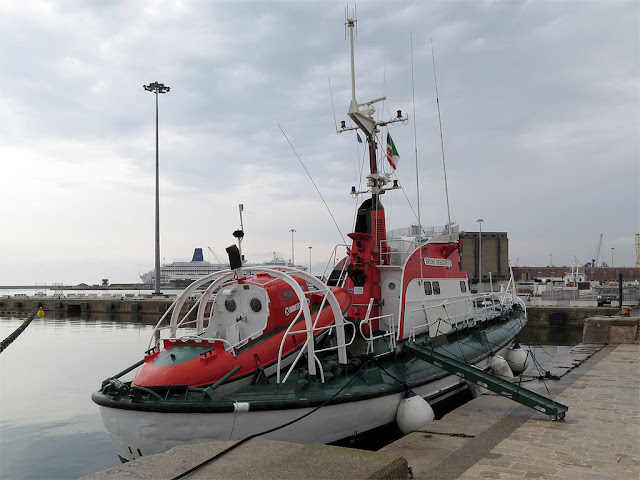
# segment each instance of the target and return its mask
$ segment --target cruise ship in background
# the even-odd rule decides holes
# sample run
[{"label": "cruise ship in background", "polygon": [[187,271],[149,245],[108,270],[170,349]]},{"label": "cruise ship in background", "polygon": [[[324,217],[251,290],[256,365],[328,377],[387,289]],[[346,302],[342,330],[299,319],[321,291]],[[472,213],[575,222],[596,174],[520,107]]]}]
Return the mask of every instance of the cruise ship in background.
[{"label": "cruise ship in background", "polygon": [[[180,261],[162,265],[160,269],[160,284],[179,286],[186,285],[203,276],[229,268],[229,263],[213,263],[204,260],[202,248],[195,248],[191,261]],[[294,265],[289,261],[283,259],[274,252],[274,258],[266,262],[259,264],[255,264],[247,263],[246,266],[256,266],[260,265],[274,268],[281,267],[294,267],[306,271],[307,267],[299,265]],[[155,269],[139,276],[145,284],[151,285],[155,284]]]}]

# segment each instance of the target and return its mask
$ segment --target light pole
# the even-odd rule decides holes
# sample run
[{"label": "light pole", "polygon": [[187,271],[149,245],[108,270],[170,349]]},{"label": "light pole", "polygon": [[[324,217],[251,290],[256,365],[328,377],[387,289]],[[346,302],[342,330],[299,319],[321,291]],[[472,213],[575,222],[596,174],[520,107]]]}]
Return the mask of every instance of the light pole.
[{"label": "light pole", "polygon": [[614,253],[615,247],[611,247],[611,268],[615,267],[614,266]]},{"label": "light pole", "polygon": [[552,254],[549,254],[550,259],[549,264],[550,268],[552,265]]},{"label": "light pole", "polygon": [[309,248],[309,273],[311,276],[311,252],[312,246],[307,247]]},{"label": "light pole", "polygon": [[481,287],[482,283],[482,223],[485,221],[481,218],[476,221],[479,223],[479,239],[478,266],[479,288]]},{"label": "light pole", "polygon": [[292,252],[291,259],[292,267],[295,267],[294,256],[294,233],[297,231],[294,229],[290,229],[292,241],[291,239],[292,245]]},{"label": "light pole", "polygon": [[156,174],[155,197],[155,290],[154,294],[160,294],[160,254],[159,231],[159,152],[158,129],[158,95],[166,93],[170,91],[170,87],[164,85],[156,81],[147,85],[143,85],[144,90],[155,93],[156,119],[156,161],[155,170]]}]

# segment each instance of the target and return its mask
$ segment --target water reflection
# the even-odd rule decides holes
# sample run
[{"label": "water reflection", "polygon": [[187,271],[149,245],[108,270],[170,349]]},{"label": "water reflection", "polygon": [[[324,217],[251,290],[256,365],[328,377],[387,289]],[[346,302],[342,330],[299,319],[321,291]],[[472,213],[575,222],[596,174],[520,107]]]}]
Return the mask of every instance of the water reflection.
[{"label": "water reflection", "polygon": [[[148,343],[156,317],[147,322],[133,320],[130,315],[92,314],[93,315],[63,318],[59,315],[48,315],[41,319],[35,318],[26,330],[0,354],[0,451],[2,459],[0,463],[0,478],[75,478],[120,464],[102,424],[98,408],[90,399],[91,393],[99,387],[102,380],[120,371],[139,360]],[[24,318],[0,317],[0,339],[4,339],[23,323]]]}]

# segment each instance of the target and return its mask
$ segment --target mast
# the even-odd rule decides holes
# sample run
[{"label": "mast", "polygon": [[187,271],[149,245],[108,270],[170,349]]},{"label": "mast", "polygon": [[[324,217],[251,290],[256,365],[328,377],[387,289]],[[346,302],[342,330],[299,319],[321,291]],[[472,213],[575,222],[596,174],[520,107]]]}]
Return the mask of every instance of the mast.
[{"label": "mast", "polygon": [[375,134],[379,132],[378,127],[401,121],[406,122],[408,119],[402,116],[401,110],[397,110],[397,117],[387,121],[377,122],[372,118],[375,111],[373,104],[386,100],[386,96],[381,97],[360,104],[356,99],[355,65],[354,40],[354,30],[357,20],[353,18],[347,18],[345,24],[349,31],[350,53],[351,81],[352,96],[349,108],[347,114],[358,127],[347,127],[343,121],[338,133],[350,130],[359,129],[363,132],[368,142],[370,175],[367,175],[369,191],[355,193],[364,193],[371,192],[373,204],[376,205],[378,195],[389,189],[396,188],[400,188],[395,184],[391,188],[382,189],[390,180],[390,174],[379,174],[377,162]]},{"label": "mast", "polygon": [[382,97],[360,104],[356,99],[355,78],[354,30],[357,20],[353,18],[346,18],[345,25],[349,30],[352,96],[347,114],[355,124],[355,127],[347,127],[343,120],[337,133],[360,129],[364,134],[368,144],[370,172],[367,176],[367,188],[363,191],[355,191],[355,186],[350,193],[355,195],[370,193],[371,198],[364,201],[358,209],[354,231],[348,235],[353,241],[348,253],[349,257],[347,270],[348,276],[345,286],[352,295],[352,303],[347,312],[346,316],[358,322],[369,318],[373,319],[361,328],[365,331],[379,331],[379,311],[382,303],[380,281],[380,270],[376,268],[389,262],[386,240],[386,229],[384,209],[379,201],[379,196],[390,190],[400,188],[397,181],[390,181],[390,173],[381,173],[378,168],[377,157],[376,135],[379,131],[378,127],[400,121],[406,122],[407,118],[402,116],[402,112],[398,109],[396,118],[386,121],[376,122],[373,117],[375,110],[373,104],[387,99]]}]

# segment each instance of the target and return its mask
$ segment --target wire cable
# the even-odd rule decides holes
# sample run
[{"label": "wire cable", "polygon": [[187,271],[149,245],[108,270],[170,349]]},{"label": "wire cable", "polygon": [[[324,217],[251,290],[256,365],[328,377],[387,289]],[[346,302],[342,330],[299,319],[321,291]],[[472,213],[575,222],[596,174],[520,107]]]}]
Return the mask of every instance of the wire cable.
[{"label": "wire cable", "polygon": [[334,395],[312,410],[304,414],[299,417],[284,424],[255,434],[250,435],[246,437],[206,460],[173,478],[170,480],[178,480],[185,477],[204,466],[212,462],[243,444],[252,439],[278,430],[284,428],[301,420],[312,414],[329,403],[339,395],[356,377],[359,372],[368,363],[364,361],[345,385],[337,391]]},{"label": "wire cable", "polygon": [[300,163],[310,179],[318,194],[323,202],[341,237],[343,241],[343,243],[347,243],[344,236],[341,231],[329,207],[321,193],[317,185],[313,179],[305,165],[290,141],[286,134],[279,123],[278,126]]}]

